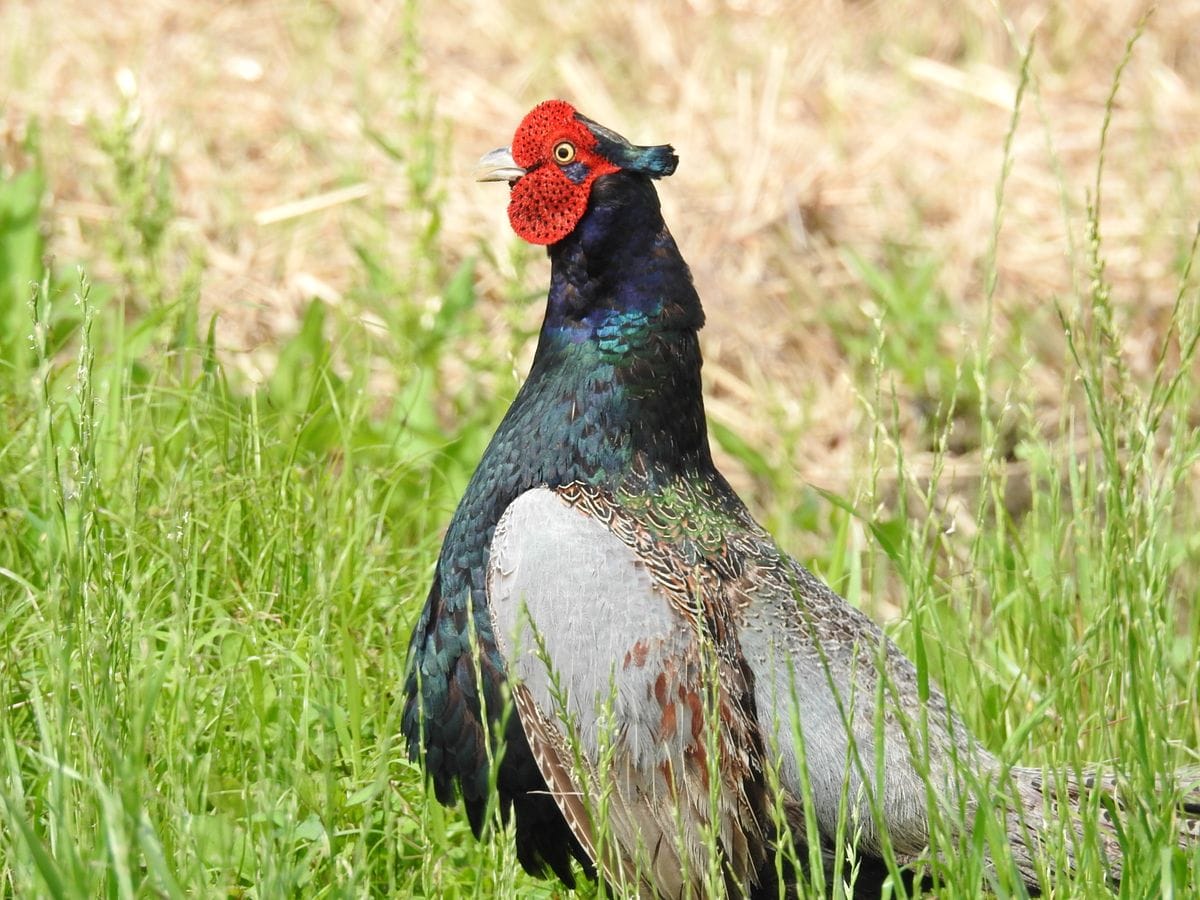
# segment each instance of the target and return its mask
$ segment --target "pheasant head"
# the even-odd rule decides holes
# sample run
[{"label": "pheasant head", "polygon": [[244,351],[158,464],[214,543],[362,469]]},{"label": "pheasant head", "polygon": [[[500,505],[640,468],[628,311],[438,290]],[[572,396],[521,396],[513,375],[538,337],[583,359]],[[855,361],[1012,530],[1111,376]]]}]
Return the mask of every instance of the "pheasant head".
[{"label": "pheasant head", "polygon": [[512,189],[508,212],[512,227],[520,237],[534,244],[551,245],[570,235],[586,211],[596,180],[621,171],[657,178],[673,174],[678,161],[671,145],[638,146],[577,112],[567,101],[549,100],[536,106],[519,124],[510,147],[497,149],[484,156],[479,165],[478,181],[508,181]]}]

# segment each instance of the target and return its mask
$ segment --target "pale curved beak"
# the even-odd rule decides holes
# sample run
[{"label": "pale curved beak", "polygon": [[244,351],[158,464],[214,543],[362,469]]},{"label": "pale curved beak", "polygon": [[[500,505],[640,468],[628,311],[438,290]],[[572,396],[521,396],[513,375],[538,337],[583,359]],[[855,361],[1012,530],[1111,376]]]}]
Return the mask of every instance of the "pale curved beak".
[{"label": "pale curved beak", "polygon": [[475,172],[475,181],[482,182],[507,181],[511,184],[526,174],[526,170],[518,166],[513,159],[510,148],[497,148],[483,156],[476,165]]}]

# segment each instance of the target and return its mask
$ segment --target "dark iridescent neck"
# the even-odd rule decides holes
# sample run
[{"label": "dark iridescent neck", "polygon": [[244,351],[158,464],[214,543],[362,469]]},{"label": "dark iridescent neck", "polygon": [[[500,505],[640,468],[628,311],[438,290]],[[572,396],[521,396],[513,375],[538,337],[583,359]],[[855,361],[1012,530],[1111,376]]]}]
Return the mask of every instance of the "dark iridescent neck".
[{"label": "dark iridescent neck", "polygon": [[696,331],[703,325],[703,314],[689,270],[663,220],[657,194],[649,178],[620,172],[595,182],[587,211],[572,233],[549,249],[552,271],[544,329],[573,331],[592,329],[617,314],[655,316],[663,329]]},{"label": "dark iridescent neck", "polygon": [[[593,460],[606,470],[614,464],[613,452],[625,457],[622,466],[666,472],[711,466],[701,390],[698,333],[704,317],[688,268],[662,218],[658,198],[648,178],[620,173],[597,180],[588,210],[571,235],[551,247],[552,277],[546,314],[530,378],[516,405],[532,402],[534,394],[570,395],[578,418],[562,425],[562,437],[586,453],[600,453],[607,458]],[[584,433],[601,433],[599,441],[579,439]]]}]

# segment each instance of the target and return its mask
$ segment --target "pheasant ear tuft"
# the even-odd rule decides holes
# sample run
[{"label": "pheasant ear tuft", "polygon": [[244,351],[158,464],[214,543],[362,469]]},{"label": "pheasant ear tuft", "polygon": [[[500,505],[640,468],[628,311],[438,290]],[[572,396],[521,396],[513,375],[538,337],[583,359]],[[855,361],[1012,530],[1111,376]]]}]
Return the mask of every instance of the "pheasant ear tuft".
[{"label": "pheasant ear tuft", "polygon": [[655,178],[669,176],[674,173],[678,164],[678,157],[670,144],[650,146],[631,146],[626,154],[634,158],[633,164],[625,167],[632,168],[650,177]]},{"label": "pheasant ear tuft", "polygon": [[670,144],[645,146],[633,145],[624,137],[577,112],[574,117],[584,124],[597,140],[596,151],[623,170],[636,172],[651,178],[658,178],[673,175],[678,163],[678,158]]}]

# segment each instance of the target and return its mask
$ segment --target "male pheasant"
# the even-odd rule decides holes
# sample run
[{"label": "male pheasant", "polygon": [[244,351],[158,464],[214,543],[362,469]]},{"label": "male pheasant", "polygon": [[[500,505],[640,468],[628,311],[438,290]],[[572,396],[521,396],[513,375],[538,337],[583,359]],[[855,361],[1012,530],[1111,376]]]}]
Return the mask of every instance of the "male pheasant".
[{"label": "male pheasant", "polygon": [[[705,896],[717,882],[733,896],[777,895],[789,873],[774,858],[786,832],[798,846],[815,834],[826,854],[836,845],[840,811],[847,810],[861,860],[857,892],[879,890],[885,844],[902,864],[928,847],[930,803],[942,804],[968,833],[982,783],[1008,788],[1011,853],[1022,877],[1036,887],[1038,846],[1059,808],[1078,832],[1076,783],[1058,798],[1032,769],[1004,771],[880,629],[777,547],[714,466],[706,434],[697,333],[705,320],[689,270],[662,218],[653,180],[673,173],[677,160],[671,146],[637,146],[554,99],[537,106],[519,125],[511,147],[484,156],[482,179],[510,182],[509,218],[518,236],[549,247],[552,269],[546,312],[531,372],[491,441],[449,525],[425,607],[413,631],[403,725],[411,756],[423,760],[439,799],[449,805],[460,791],[477,835],[488,809],[489,746],[503,750],[496,777],[501,814],[514,817],[518,858],[526,869],[574,883],[571,859],[626,891],[661,897]],[[1112,831],[1105,841],[1114,878],[1120,878],[1120,852]],[[1193,794],[1184,814],[1200,815],[1200,797]]]}]

